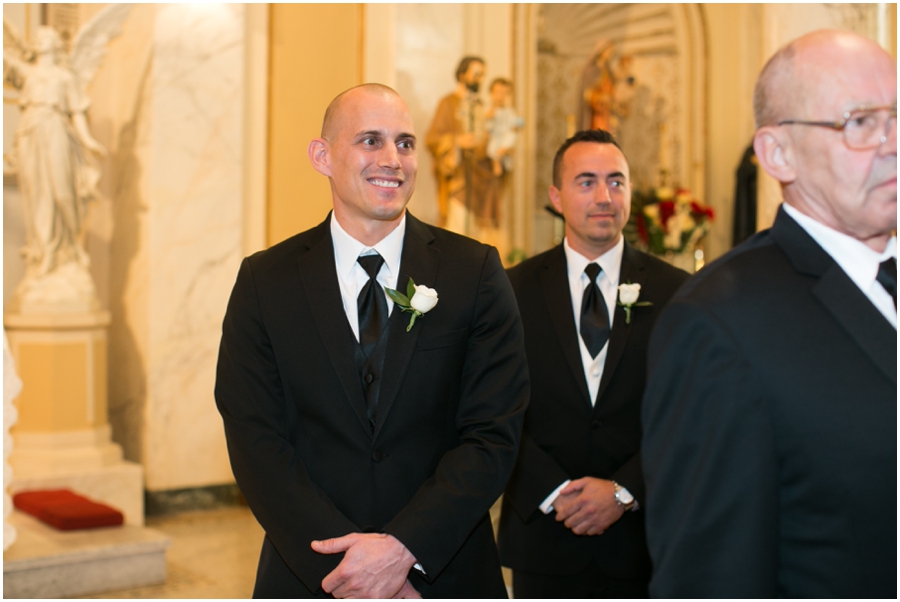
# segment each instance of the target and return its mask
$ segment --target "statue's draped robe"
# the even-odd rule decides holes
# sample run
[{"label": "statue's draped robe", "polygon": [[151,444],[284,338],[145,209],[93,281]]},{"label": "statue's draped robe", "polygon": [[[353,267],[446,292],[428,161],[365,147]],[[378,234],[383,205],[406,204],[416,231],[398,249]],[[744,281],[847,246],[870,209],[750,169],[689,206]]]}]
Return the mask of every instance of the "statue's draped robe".
[{"label": "statue's draped robe", "polygon": [[85,215],[85,204],[93,195],[100,171],[81,143],[72,124],[72,114],[85,112],[89,105],[89,100],[71,72],[58,66],[29,66],[23,75],[24,81],[20,97],[22,116],[14,138],[20,192],[23,199],[27,246],[25,252],[28,275],[39,277],[73,260],[87,268],[88,259],[79,239]]},{"label": "statue's draped robe", "polygon": [[[503,187],[503,180],[492,173],[492,162],[486,152],[487,138],[484,134],[480,103],[470,109],[456,94],[449,94],[440,101],[426,138],[426,144],[434,159],[434,172],[437,183],[440,215],[442,223],[446,223],[448,209],[451,199],[466,208],[477,221],[479,227],[499,227],[500,199]],[[472,131],[483,136],[480,143],[468,153],[463,152],[454,142],[457,135]],[[470,112],[474,112],[469,124],[465,123]],[[467,200],[467,171],[469,175],[469,187]]]}]

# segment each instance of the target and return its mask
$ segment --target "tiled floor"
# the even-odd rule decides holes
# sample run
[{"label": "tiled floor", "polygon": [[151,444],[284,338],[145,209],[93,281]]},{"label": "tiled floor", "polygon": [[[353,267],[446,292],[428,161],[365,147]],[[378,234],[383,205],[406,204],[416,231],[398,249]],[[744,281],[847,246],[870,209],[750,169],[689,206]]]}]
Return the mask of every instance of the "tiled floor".
[{"label": "tiled floor", "polygon": [[184,513],[168,517],[147,518],[147,526],[163,532],[173,539],[167,554],[168,574],[166,584],[110,592],[84,597],[91,598],[249,598],[252,593],[258,558],[263,538],[263,531],[249,510],[243,507],[230,507],[219,509]]}]

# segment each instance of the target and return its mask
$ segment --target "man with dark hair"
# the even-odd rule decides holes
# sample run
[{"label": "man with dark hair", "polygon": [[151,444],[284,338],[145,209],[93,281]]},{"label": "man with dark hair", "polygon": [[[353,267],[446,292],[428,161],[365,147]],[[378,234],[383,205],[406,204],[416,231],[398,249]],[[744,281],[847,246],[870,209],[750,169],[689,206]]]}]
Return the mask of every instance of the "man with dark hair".
[{"label": "man with dark hair", "polygon": [[689,275],[656,258],[635,249],[623,239],[622,230],[630,215],[631,185],[627,160],[613,137],[605,131],[580,131],[563,143],[554,160],[550,200],[565,219],[564,243],[508,270],[522,316],[532,391],[517,462],[504,496],[499,535],[501,562],[512,569],[515,598],[647,597],[650,564],[644,537],[644,492],[640,452],[640,403],[644,388],[647,341],[658,313]]},{"label": "man with dark hair", "polygon": [[681,289],[660,317],[650,344],[648,384],[643,406],[643,452],[647,491],[647,535],[654,568],[650,594],[666,598],[897,598],[897,357],[896,266],[897,182],[897,63],[877,43],[852,33],[826,30],[807,34],[778,51],[765,66],[756,84],[754,150],[761,167],[780,182],[784,200],[772,225],[705,268]]},{"label": "man with dark hair", "polygon": [[[322,224],[243,260],[224,320],[215,391],[235,478],[265,534],[254,597],[393,597],[490,598],[506,596],[488,511],[503,489],[514,462],[529,389],[521,326],[513,294],[495,248],[422,223],[406,212],[417,176],[416,138],[409,110],[395,90],[371,83],[344,91],[327,109],[321,136],[311,141],[307,153],[314,168],[329,178],[334,210]],[[386,295],[385,287],[409,296]]]},{"label": "man with dark hair", "polygon": [[[479,90],[480,84],[483,78],[485,63],[481,57],[477,56],[465,56],[460,61],[455,73],[456,80],[465,84],[470,91],[477,93]],[[472,68],[473,64],[479,65],[481,68]]]},{"label": "man with dark hair", "polygon": [[[483,226],[494,225],[494,212],[501,189],[493,173],[492,161],[487,154],[487,134],[485,130],[485,111],[478,93],[485,74],[485,64],[482,58],[475,56],[466,56],[460,62],[456,71],[456,89],[440,100],[426,138],[426,144],[433,158],[433,165],[438,191],[439,214],[442,225],[461,232],[468,232],[465,225],[471,214]],[[448,216],[463,216],[463,220],[451,219],[448,223]]]}]

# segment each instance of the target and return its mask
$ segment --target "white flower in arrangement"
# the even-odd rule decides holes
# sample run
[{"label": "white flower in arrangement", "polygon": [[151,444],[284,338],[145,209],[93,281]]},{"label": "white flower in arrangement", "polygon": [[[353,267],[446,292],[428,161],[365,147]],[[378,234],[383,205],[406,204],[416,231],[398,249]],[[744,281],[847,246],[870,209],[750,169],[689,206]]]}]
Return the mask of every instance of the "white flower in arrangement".
[{"label": "white flower in arrangement", "polygon": [[641,285],[638,283],[629,283],[631,282],[618,285],[619,299],[617,305],[624,308],[626,316],[625,324],[630,324],[631,318],[631,312],[634,307],[639,307],[652,306],[652,302],[638,301],[640,295]]},{"label": "white flower in arrangement", "polygon": [[666,249],[677,250],[684,245],[683,234],[693,232],[696,226],[696,222],[691,216],[687,207],[681,207],[667,220],[666,225],[668,232],[664,235],[663,244]]},{"label": "white flower in arrangement", "polygon": [[406,295],[394,289],[384,287],[385,292],[398,307],[404,312],[411,313],[410,323],[406,329],[408,333],[412,328],[416,320],[433,309],[436,305],[438,301],[438,293],[433,289],[423,285],[416,285],[411,277],[410,277],[407,287]]},{"label": "white flower in arrangement", "polygon": [[668,230],[664,235],[663,240],[663,245],[665,249],[672,250],[676,250],[680,249],[682,240],[682,231],[677,226],[678,223],[675,214],[667,221],[666,226]]},{"label": "white flower in arrangement", "polygon": [[438,301],[438,296],[435,290],[424,285],[415,285],[415,293],[409,301],[409,305],[414,309],[422,314],[425,314],[435,307]]},{"label": "white flower in arrangement", "polygon": [[662,186],[656,189],[656,194],[659,199],[663,200],[672,199],[675,195],[675,191],[670,187],[666,186]]}]

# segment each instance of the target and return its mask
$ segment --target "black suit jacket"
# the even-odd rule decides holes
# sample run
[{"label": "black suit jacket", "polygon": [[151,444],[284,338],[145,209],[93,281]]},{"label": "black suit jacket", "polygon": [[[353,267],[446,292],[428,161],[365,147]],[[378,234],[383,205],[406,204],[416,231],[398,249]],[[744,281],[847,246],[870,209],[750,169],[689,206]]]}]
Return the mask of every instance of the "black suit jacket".
[{"label": "black suit jacket", "polygon": [[502,491],[514,462],[528,395],[527,367],[523,350],[521,325],[513,293],[494,248],[425,224],[408,215],[398,283],[403,290],[409,278],[438,290],[439,303],[406,333],[409,316],[395,307],[390,317],[377,423],[373,432],[366,417],[364,395],[354,357],[356,341],[346,319],[339,291],[329,221],[243,260],[224,320],[216,384],[216,401],[223,418],[232,468],[241,490],[266,533],[254,595],[264,597],[307,597],[319,589],[322,580],[343,557],[312,552],[309,542],[363,531],[386,532],[401,540],[423,566],[426,576],[412,570],[410,579],[425,597],[506,597],[488,512]]},{"label": "black suit jacket", "polygon": [[666,597],[819,597],[896,598],[897,560],[897,441],[897,332],[838,265],[782,208],[773,225],[700,272],[675,297],[659,319],[651,343],[648,384],[644,402],[643,460],[647,486],[647,533],[654,569],[650,595]]},{"label": "black suit jacket", "polygon": [[645,543],[642,511],[627,513],[601,536],[577,536],[555,519],[555,512],[545,516],[538,507],[563,481],[588,476],[615,480],[628,489],[643,506],[644,492],[640,453],[640,403],[644,387],[647,344],[657,314],[689,274],[625,244],[619,283],[641,283],[640,301],[651,301],[653,306],[633,308],[631,323],[626,325],[624,308],[616,306],[607,355],[596,403],[592,408],[582,364],[567,275],[565,251],[561,245],[508,270],[522,315],[532,392],[526,416],[519,457],[504,496],[498,542],[504,566],[541,574],[573,574],[583,569],[595,558],[610,576],[620,578],[649,578],[649,560]]}]

